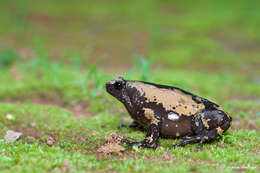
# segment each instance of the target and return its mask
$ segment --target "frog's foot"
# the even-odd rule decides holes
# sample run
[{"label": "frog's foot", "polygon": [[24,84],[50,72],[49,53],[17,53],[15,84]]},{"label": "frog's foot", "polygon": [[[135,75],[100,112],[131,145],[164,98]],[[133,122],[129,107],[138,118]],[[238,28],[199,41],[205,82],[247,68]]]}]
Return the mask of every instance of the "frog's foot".
[{"label": "frog's foot", "polygon": [[189,137],[185,139],[181,142],[174,145],[173,147],[175,148],[181,146],[185,146],[186,144],[193,143],[199,143],[197,147],[197,150],[200,150],[201,146],[205,143],[218,138],[219,136],[218,131],[217,129],[213,129],[211,130],[205,130],[200,134]]},{"label": "frog's foot", "polygon": [[183,140],[190,139],[193,137],[191,136],[185,136],[180,138]]},{"label": "frog's foot", "polygon": [[121,142],[122,143],[127,144],[127,149],[132,148],[134,145],[146,148],[152,148],[156,149],[158,146],[157,142],[159,137],[159,126],[155,124],[154,125],[153,123],[148,126],[148,130],[146,136],[146,137],[143,141],[139,142],[136,142],[130,141],[126,139],[122,139]]},{"label": "frog's foot", "polygon": [[201,136],[195,135],[197,136],[186,137],[188,138],[183,139],[183,141],[181,141],[181,142],[174,145],[173,144],[173,148],[175,148],[181,146],[183,147],[184,146],[190,143],[193,143],[198,142],[202,140]]},{"label": "frog's foot", "polygon": [[135,145],[139,147],[147,148],[151,148],[156,149],[159,145],[155,142],[151,142],[153,143],[148,142],[146,139],[140,142],[136,142],[130,141],[126,139],[125,139],[121,140],[122,145],[123,144],[127,144],[126,149],[134,148],[132,147],[135,146]]}]

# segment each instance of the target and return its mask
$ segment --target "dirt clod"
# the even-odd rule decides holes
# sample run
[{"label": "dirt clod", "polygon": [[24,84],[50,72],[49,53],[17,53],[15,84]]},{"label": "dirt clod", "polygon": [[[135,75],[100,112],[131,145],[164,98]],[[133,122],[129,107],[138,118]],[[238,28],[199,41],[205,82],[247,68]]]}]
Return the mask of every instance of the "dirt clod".
[{"label": "dirt clod", "polygon": [[104,142],[102,146],[100,148],[99,146],[98,152],[106,154],[115,153],[113,152],[120,154],[118,155],[122,154],[120,152],[125,150],[125,148],[120,145],[120,141],[124,138],[121,134],[116,133],[112,133],[106,137]]}]

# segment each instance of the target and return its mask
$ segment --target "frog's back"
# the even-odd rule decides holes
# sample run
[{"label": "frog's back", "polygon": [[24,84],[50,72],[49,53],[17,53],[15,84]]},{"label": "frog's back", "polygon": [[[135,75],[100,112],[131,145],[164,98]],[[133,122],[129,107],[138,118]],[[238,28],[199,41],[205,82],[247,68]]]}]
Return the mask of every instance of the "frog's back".
[{"label": "frog's back", "polygon": [[173,112],[181,116],[191,116],[207,107],[215,105],[216,107],[219,106],[207,100],[197,96],[179,88],[165,85],[159,85],[151,83],[136,81],[132,81],[128,83],[129,87],[135,88],[139,93],[139,97],[142,97],[145,101],[145,102],[144,106],[149,105],[149,107],[153,108],[158,107],[158,106],[163,108],[167,114],[171,112]]}]

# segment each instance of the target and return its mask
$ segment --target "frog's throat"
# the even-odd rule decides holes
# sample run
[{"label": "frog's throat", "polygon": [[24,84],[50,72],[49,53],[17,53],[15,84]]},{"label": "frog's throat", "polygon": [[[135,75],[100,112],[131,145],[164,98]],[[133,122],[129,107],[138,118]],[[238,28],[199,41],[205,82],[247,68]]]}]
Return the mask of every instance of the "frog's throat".
[{"label": "frog's throat", "polygon": [[125,105],[126,107],[133,108],[133,105],[129,96],[125,93],[124,93],[122,97],[123,100],[122,101]]}]

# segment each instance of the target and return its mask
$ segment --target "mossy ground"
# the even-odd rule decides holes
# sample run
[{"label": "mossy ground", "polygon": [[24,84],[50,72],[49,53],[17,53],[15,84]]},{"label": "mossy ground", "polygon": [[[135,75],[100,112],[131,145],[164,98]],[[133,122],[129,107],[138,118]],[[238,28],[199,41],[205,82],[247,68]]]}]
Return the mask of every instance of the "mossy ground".
[{"label": "mossy ground", "polygon": [[[260,89],[259,68],[260,36],[258,31],[260,18],[257,4],[242,1],[216,2],[212,4],[207,1],[199,1],[195,4],[167,1],[125,1],[121,3],[101,1],[89,3],[82,1],[76,3],[53,1],[35,2],[27,1],[23,3],[11,1],[1,2],[0,9],[4,15],[0,16],[1,51],[0,56],[0,139],[2,139],[8,129],[23,132],[22,138],[14,143],[0,142],[0,172],[54,172],[67,171],[84,172],[88,171],[99,172],[109,171],[120,172],[234,172],[246,171],[251,172],[259,172],[260,124]],[[105,92],[104,83],[114,75],[120,75],[130,79],[135,79],[177,86],[209,99],[223,106],[233,117],[232,127],[219,140],[204,145],[200,151],[196,151],[196,144],[174,149],[170,148],[179,139],[159,139],[160,146],[157,150],[139,149],[106,155],[96,152],[109,133],[117,132],[139,140],[144,139],[145,133],[139,130],[126,128],[119,131],[116,127],[121,123],[128,123],[129,116],[120,103]],[[129,58],[135,54],[155,57],[153,67],[150,60],[133,61]],[[47,141],[50,137],[56,140],[52,146],[47,145]],[[100,63],[93,65],[94,59],[103,59]],[[13,119],[6,118],[6,114],[11,114]]]}]

